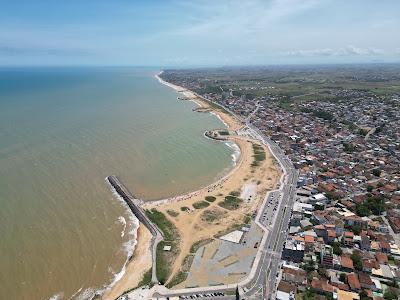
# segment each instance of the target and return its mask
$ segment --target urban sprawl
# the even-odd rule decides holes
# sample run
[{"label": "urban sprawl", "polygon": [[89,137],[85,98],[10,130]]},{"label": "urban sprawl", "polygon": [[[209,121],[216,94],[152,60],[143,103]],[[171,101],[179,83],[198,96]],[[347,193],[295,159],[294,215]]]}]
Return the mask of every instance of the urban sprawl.
[{"label": "urban sprawl", "polygon": [[276,277],[276,298],[282,300],[295,299],[398,299],[400,272],[400,116],[400,65],[377,65],[368,67],[363,66],[345,67],[281,67],[186,70],[169,70],[162,75],[165,80],[195,92],[199,95],[230,110],[250,123],[277,144],[284,152],[299,172],[294,203],[291,212],[289,226],[285,230],[285,241],[281,253],[281,259]]}]

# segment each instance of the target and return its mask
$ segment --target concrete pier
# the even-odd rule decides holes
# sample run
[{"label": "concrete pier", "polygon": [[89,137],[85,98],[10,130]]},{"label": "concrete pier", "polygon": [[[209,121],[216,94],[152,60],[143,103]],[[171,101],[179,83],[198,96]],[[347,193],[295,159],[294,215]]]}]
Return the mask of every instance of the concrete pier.
[{"label": "concrete pier", "polygon": [[145,225],[152,235],[152,244],[151,242],[152,250],[152,283],[158,284],[156,272],[156,251],[158,243],[163,240],[162,234],[158,227],[150,221],[143,210],[140,206],[142,200],[134,198],[127,188],[125,187],[115,175],[107,176],[107,180],[110,184],[116,191],[118,195],[122,197],[133,213],[142,224]]}]

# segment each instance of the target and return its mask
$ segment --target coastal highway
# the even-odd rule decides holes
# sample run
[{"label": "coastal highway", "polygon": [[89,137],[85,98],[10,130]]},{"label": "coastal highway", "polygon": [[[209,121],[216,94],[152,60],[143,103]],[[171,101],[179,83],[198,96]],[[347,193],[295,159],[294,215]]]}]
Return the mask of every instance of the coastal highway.
[{"label": "coastal highway", "polygon": [[263,211],[259,215],[260,219],[260,223],[268,229],[267,238],[257,272],[258,276],[256,280],[252,282],[248,290],[244,294],[250,299],[274,299],[276,290],[276,281],[278,272],[280,265],[282,249],[286,239],[288,227],[295,198],[295,193],[297,185],[298,173],[291,162],[278,145],[263,134],[248,122],[246,123],[251,135],[266,144],[284,171],[283,181],[278,191],[269,193],[264,203]]}]

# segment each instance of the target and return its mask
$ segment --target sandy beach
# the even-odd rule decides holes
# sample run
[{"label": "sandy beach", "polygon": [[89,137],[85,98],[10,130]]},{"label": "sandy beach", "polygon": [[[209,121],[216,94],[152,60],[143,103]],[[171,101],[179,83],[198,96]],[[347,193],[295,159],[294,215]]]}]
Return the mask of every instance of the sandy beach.
[{"label": "sandy beach", "polygon": [[137,242],[136,247],[134,251],[132,260],[127,264],[125,273],[123,277],[108,291],[103,295],[102,299],[107,300],[113,300],[115,299],[126,291],[137,286],[141,280],[145,272],[150,269],[152,264],[150,247],[151,245],[151,234],[146,227],[142,224],[140,224],[137,233]]},{"label": "sandy beach", "polygon": [[[155,207],[166,215],[169,220],[173,222],[178,229],[181,237],[180,242],[180,251],[172,268],[170,280],[181,270],[184,259],[189,254],[191,246],[196,242],[212,238],[219,233],[225,231],[235,225],[243,223],[244,219],[258,208],[267,191],[274,188],[280,176],[280,170],[268,149],[258,141],[244,136],[232,135],[226,138],[237,145],[240,149],[240,156],[234,168],[226,175],[214,183],[194,192],[162,201],[145,204],[146,208]],[[242,123],[234,117],[223,110],[211,106],[209,102],[199,97],[190,91],[167,82],[156,76],[160,82],[174,89],[182,94],[187,98],[197,103],[201,108],[209,110],[223,121],[232,133],[244,127]],[[223,198],[233,192],[239,193],[241,198],[245,198],[238,210],[228,210],[217,204],[225,199]],[[205,209],[191,209],[188,213],[181,210],[185,207],[192,208],[194,203],[204,201],[206,196],[212,196],[217,199]],[[253,143],[259,145],[265,152],[266,158],[257,167],[253,167],[254,157]],[[212,214],[218,217],[214,221],[207,220],[206,214]],[[167,211],[173,211],[179,214],[173,218]]]}]

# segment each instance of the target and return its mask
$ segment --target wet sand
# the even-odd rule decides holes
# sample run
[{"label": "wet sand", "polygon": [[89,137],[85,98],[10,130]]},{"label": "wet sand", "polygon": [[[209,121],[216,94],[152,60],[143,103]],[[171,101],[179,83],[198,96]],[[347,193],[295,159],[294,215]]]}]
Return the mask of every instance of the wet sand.
[{"label": "wet sand", "polygon": [[126,270],[124,275],[115,285],[112,289],[108,291],[103,295],[102,299],[107,300],[113,300],[115,299],[126,291],[137,286],[141,280],[145,272],[150,269],[152,264],[150,247],[151,245],[151,234],[146,227],[142,224],[140,224],[137,233],[137,243],[136,247],[134,251],[132,260],[127,264]]}]

